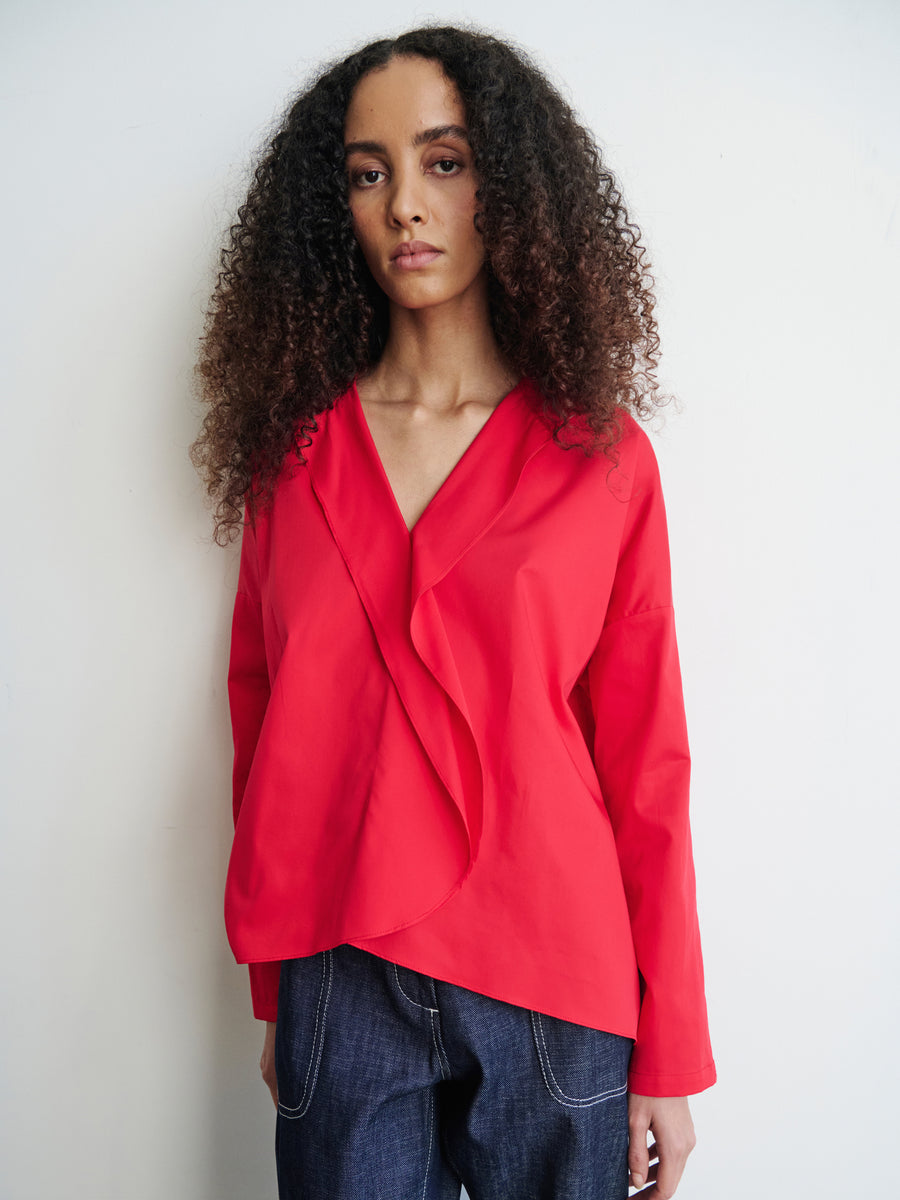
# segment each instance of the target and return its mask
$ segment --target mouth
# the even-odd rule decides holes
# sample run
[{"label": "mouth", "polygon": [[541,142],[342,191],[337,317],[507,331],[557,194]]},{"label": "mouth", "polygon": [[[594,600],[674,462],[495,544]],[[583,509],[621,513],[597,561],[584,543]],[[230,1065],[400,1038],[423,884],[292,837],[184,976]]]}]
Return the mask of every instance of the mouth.
[{"label": "mouth", "polygon": [[442,252],[430,244],[420,241],[410,241],[399,244],[391,256],[391,263],[400,270],[414,270],[435,261]]}]

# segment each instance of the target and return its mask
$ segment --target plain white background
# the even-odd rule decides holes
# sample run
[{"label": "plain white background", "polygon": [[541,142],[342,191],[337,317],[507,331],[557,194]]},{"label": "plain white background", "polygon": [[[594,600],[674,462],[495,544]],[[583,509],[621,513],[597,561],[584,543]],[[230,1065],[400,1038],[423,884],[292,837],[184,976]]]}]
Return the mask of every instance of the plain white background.
[{"label": "plain white background", "polygon": [[190,373],[219,238],[243,192],[250,155],[310,68],[366,39],[429,19],[476,19],[534,51],[599,136],[647,239],[658,279],[665,382],[681,399],[656,438],[668,498],[681,648],[695,763],[694,826],[711,1019],[721,1083],[693,1103],[700,1143],[678,1193],[687,1200],[843,1197],[889,1188],[897,1115],[897,725],[898,169],[900,10],[886,0],[536,5],[487,0],[475,10],[384,4],[217,0],[5,0],[0,17],[3,104],[2,275],[3,626],[2,907],[2,1200],[252,1200],[274,1196],[271,1107],[256,1074],[261,1030],[251,1019],[244,971],[231,962],[219,914],[229,832],[229,738],[223,677],[236,557],[209,545],[209,519],[186,453],[197,427]]}]

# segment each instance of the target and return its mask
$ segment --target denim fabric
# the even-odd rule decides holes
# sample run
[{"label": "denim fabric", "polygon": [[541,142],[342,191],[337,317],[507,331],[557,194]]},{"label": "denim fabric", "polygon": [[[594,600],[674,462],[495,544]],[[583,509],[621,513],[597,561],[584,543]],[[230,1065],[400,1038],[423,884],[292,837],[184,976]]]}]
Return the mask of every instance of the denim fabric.
[{"label": "denim fabric", "polygon": [[344,946],[282,964],[276,1046],[279,1097],[276,1149],[280,1200],[458,1200],[462,1182],[472,1200],[623,1200],[627,1195],[627,1072],[632,1040],[528,1011],[394,965],[353,947]]}]

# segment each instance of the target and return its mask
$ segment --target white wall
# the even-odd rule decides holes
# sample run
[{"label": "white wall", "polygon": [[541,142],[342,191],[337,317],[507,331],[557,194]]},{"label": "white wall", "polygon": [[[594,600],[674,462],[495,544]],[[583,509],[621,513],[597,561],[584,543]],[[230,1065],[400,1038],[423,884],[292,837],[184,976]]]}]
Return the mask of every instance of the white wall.
[{"label": "white wall", "polygon": [[[0,17],[4,106],[2,444],[4,463],[2,918],[4,922],[0,1195],[6,1200],[241,1200],[274,1195],[271,1107],[255,1072],[260,1031],[250,1018],[243,970],[232,965],[221,925],[220,900],[229,835],[228,732],[223,682],[235,555],[209,547],[207,513],[185,452],[196,431],[189,376],[217,240],[240,193],[247,156],[308,67],[358,41],[429,17],[464,18],[476,12],[386,4],[216,0],[5,0]],[[478,19],[536,50],[604,141],[648,238],[659,281],[666,381],[683,402],[657,441],[669,502],[681,644],[696,768],[694,819],[711,1017],[721,1082],[693,1104],[700,1141],[679,1194],[687,1200],[843,1197],[881,1186],[896,1131],[897,891],[897,593],[898,89],[899,11],[889,0],[758,0],[754,3],[533,4],[484,0]]]}]

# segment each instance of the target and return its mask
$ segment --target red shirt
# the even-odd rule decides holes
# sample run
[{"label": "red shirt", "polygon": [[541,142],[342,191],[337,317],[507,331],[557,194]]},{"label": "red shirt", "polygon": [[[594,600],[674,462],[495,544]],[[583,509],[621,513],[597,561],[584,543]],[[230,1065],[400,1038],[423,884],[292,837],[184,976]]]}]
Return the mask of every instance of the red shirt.
[{"label": "red shirt", "polygon": [[683,1095],[702,1090],[716,1079],[708,1039],[688,818],[689,759],[672,610],[665,515],[655,460],[646,434],[626,415],[615,461],[554,442],[535,389],[523,382],[500,403],[410,533],[397,506],[353,387],[321,416],[304,464],[286,461],[270,508],[244,531],[229,680],[235,747],[234,790],[235,836],[226,889],[226,925],[236,958],[249,963],[256,1016],[275,1019],[279,962],[349,942],[402,965],[533,1010],[635,1038],[629,1087],[649,1095]]}]

